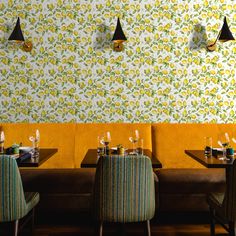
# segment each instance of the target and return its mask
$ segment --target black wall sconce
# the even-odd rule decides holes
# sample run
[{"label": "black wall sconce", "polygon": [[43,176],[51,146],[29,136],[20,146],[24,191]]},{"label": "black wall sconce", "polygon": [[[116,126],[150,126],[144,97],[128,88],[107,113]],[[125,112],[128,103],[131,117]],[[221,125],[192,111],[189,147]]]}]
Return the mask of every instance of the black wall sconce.
[{"label": "black wall sconce", "polygon": [[209,51],[215,51],[216,47],[217,40],[222,41],[220,42],[225,42],[231,40],[235,40],[231,32],[227,23],[226,17],[224,17],[224,22],[222,27],[214,43],[210,44],[207,45],[208,52]]},{"label": "black wall sconce", "polygon": [[20,23],[20,18],[18,17],[15,27],[13,31],[8,40],[10,41],[14,41],[18,43],[22,43],[23,41],[22,49],[27,52],[30,52],[31,51],[33,46],[32,44],[33,43],[29,41],[25,41],[21,28]]},{"label": "black wall sconce", "polygon": [[112,40],[114,44],[114,45],[113,49],[118,52],[122,51],[123,49],[123,42],[127,40],[127,39],[122,29],[119,18],[118,16],[117,24]]}]

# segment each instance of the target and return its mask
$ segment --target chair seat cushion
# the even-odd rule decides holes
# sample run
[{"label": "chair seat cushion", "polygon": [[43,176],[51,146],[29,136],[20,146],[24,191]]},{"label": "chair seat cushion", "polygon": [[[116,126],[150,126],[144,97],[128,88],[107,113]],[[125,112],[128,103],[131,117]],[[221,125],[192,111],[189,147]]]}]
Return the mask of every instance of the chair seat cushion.
[{"label": "chair seat cushion", "polygon": [[38,203],[40,198],[40,196],[38,192],[25,192],[25,198],[28,211],[28,212],[32,210]]}]

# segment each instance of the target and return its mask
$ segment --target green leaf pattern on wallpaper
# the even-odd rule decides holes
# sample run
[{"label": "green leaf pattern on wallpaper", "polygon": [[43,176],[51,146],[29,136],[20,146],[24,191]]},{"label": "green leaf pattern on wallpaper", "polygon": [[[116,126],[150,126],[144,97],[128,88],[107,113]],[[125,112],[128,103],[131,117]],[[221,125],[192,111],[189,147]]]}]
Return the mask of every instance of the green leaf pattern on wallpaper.
[{"label": "green leaf pattern on wallpaper", "polygon": [[[217,43],[217,51],[210,53],[205,50],[208,39],[215,39],[223,22],[223,17],[227,16],[228,23],[233,34],[236,38],[236,1],[224,0],[201,1],[179,0],[156,1],[146,0],[124,0],[116,1],[106,0],[102,1],[96,0],[11,0],[0,2],[0,122],[219,122],[236,122],[236,97],[235,60],[236,46],[233,42]],[[19,46],[7,40],[14,27],[18,15],[21,19],[21,24],[25,39],[33,41],[33,49],[31,53],[23,52]],[[111,40],[116,24],[118,15],[128,41],[124,43],[125,49],[121,52],[113,52]]]}]

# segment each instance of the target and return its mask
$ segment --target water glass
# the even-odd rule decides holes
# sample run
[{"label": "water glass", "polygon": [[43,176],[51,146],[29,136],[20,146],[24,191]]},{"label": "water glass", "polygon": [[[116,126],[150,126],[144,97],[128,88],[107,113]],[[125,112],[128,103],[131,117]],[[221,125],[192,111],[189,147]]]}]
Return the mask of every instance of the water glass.
[{"label": "water glass", "polygon": [[219,136],[219,139],[218,143],[221,147],[222,148],[221,151],[221,155],[219,156],[219,160],[225,160],[227,159],[227,155],[226,151],[229,146],[230,142],[230,140],[229,136],[227,132],[223,133],[222,132]]},{"label": "water glass", "polygon": [[101,144],[103,144],[104,148],[104,153],[105,155],[109,155],[109,151],[110,153],[109,149],[109,145],[111,141],[111,135],[109,131],[105,133],[101,139]]},{"label": "water glass", "polygon": [[135,129],[134,136],[130,136],[129,139],[129,140],[132,144],[132,150],[133,148],[132,152],[128,153],[131,155],[135,155],[139,154],[137,152],[137,144],[139,140],[139,132],[140,131],[136,130]]},{"label": "water glass", "polygon": [[33,157],[37,157],[39,154],[39,149],[40,135],[39,130],[36,130],[36,135],[34,136],[30,136],[29,139],[32,143],[32,149],[33,147],[32,153]]},{"label": "water glass", "polygon": [[203,138],[205,139],[205,148],[204,149],[205,157],[211,157],[212,155],[212,137],[207,137]]},{"label": "water glass", "polygon": [[103,136],[98,136],[97,139],[97,156],[98,158],[104,154],[104,149],[103,138],[104,140]]},{"label": "water glass", "polygon": [[139,139],[138,144],[138,154],[143,155],[144,153],[144,145],[143,147],[144,143],[144,140],[143,139]]}]

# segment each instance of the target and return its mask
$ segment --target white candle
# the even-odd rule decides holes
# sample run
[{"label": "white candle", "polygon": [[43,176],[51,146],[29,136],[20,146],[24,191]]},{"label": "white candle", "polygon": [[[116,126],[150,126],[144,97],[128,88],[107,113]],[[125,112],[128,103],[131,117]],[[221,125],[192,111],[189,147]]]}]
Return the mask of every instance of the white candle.
[{"label": "white candle", "polygon": [[5,140],[5,138],[4,131],[1,131],[0,140],[2,142],[6,141]]},{"label": "white candle", "polygon": [[40,138],[40,134],[38,128],[36,131],[36,139],[38,142]]},{"label": "white candle", "polygon": [[135,130],[135,135],[138,140],[139,137],[139,131],[137,130]]},{"label": "white candle", "polygon": [[110,132],[107,132],[107,139],[110,140],[111,138]]},{"label": "white candle", "polygon": [[225,133],[225,137],[228,142],[230,141],[228,133]]}]

